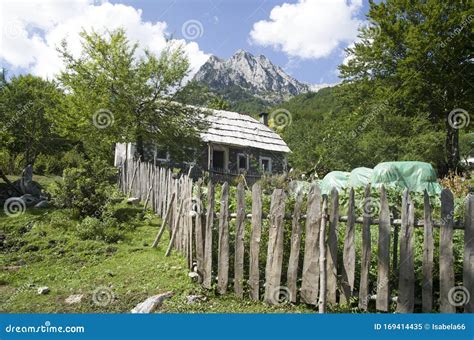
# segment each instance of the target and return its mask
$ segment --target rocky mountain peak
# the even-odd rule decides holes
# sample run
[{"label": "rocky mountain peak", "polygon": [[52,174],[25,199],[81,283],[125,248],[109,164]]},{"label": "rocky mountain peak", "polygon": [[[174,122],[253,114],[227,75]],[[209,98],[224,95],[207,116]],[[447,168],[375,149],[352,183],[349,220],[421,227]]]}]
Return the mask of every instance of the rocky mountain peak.
[{"label": "rocky mountain peak", "polygon": [[288,99],[293,96],[309,91],[309,86],[296,80],[287,74],[279,67],[273,64],[269,59],[262,55],[256,57],[247,51],[240,49],[232,56],[226,60],[213,56],[203,65],[195,76],[193,80],[204,83],[211,89],[220,92],[224,92],[229,89],[239,88],[248,93],[256,97],[272,103],[277,103]]}]

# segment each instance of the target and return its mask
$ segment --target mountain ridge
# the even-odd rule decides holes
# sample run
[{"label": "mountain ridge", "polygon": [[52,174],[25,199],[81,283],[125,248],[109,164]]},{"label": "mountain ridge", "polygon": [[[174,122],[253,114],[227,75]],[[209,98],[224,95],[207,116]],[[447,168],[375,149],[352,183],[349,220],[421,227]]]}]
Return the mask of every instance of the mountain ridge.
[{"label": "mountain ridge", "polygon": [[227,59],[223,59],[213,55],[201,67],[193,78],[194,81],[205,85],[212,91],[218,93],[235,105],[235,97],[247,98],[251,96],[266,103],[270,106],[286,101],[293,97],[302,93],[306,93],[311,90],[311,86],[297,80],[289,75],[280,67],[274,64],[264,55],[255,56],[249,52],[241,49]]}]

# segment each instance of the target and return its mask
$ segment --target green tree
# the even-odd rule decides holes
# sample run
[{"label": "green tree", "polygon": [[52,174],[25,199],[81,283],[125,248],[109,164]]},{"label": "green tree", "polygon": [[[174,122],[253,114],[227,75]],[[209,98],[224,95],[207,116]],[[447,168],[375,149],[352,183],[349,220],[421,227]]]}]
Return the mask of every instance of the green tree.
[{"label": "green tree", "polygon": [[87,151],[104,158],[111,158],[113,144],[117,142],[136,142],[139,155],[143,155],[144,142],[151,141],[167,148],[175,155],[183,154],[184,146],[195,144],[200,129],[204,127],[201,111],[174,101],[189,68],[189,63],[181,46],[171,41],[168,46],[158,57],[145,50],[142,56],[138,50],[138,43],[129,43],[124,30],[120,29],[103,35],[93,32],[89,34],[84,31],[81,35],[83,52],[79,58],[73,56],[68,50],[67,43],[63,42],[62,46],[59,50],[67,68],[59,77],[61,83],[70,94],[65,104],[67,115],[58,124],[62,132],[84,141]]},{"label": "green tree", "polygon": [[215,96],[215,97],[210,100],[207,106],[208,108],[220,110],[229,110],[230,108],[230,104],[222,97],[218,95]]},{"label": "green tree", "polygon": [[58,111],[63,95],[55,83],[30,75],[13,77],[9,82],[5,82],[0,91],[0,119],[3,123],[0,133],[0,145],[7,150],[10,156],[15,160],[20,155],[23,166],[34,164],[39,154],[54,154],[63,148],[62,141],[52,128],[49,113],[53,111]]},{"label": "green tree", "polygon": [[[442,160],[436,160],[442,173],[458,168],[460,158],[459,149],[459,126],[452,121],[469,120],[468,112],[472,112],[472,85],[468,83],[473,79],[472,46],[473,37],[471,24],[474,18],[474,9],[471,1],[461,0],[432,0],[422,1],[389,0],[379,3],[370,0],[370,7],[367,17],[372,26],[360,32],[360,40],[352,47],[347,49],[349,60],[347,65],[340,65],[341,75],[345,82],[358,85],[351,87],[355,97],[364,98],[364,103],[384,103],[385,109],[380,118],[390,122],[390,127],[385,121],[378,126],[390,134],[392,129],[419,129],[419,133],[414,135],[419,141],[412,140],[411,146],[418,142],[430,146],[432,141],[444,149]],[[444,130],[444,146],[439,144],[439,134],[435,140],[432,134],[425,138],[421,137],[425,131],[432,132]],[[465,110],[464,116],[453,117],[452,111],[460,108]],[[399,144],[398,149],[408,148],[408,144]]]}]

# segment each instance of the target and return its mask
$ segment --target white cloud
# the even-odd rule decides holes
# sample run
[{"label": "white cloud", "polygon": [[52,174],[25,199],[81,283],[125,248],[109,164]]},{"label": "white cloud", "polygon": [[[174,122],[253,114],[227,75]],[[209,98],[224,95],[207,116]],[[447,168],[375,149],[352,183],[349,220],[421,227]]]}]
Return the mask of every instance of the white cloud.
[{"label": "white cloud", "polygon": [[349,44],[357,38],[357,31],[362,21],[356,17],[362,7],[362,0],[300,0],[295,4],[285,3],[272,9],[269,20],[263,20],[255,23],[250,34],[250,41],[258,45],[269,46],[281,50],[291,57],[297,57],[305,59],[316,59],[326,57],[342,44]]},{"label": "white cloud", "polygon": [[[78,34],[84,29],[88,31],[93,29],[98,32],[103,32],[107,29],[111,30],[121,27],[125,28],[130,41],[139,43],[141,53],[145,47],[152,52],[159,54],[166,45],[167,26],[165,22],[147,22],[142,20],[142,11],[131,6],[86,0],[65,1],[61,0],[2,0],[1,5],[0,30],[0,59],[14,69],[19,68],[26,69],[36,75],[51,78],[61,70],[62,63],[56,50],[62,40],[66,38],[70,50],[75,56],[79,56],[81,49],[80,40]],[[193,74],[210,56],[200,50],[197,43],[180,40],[189,58]]]}]

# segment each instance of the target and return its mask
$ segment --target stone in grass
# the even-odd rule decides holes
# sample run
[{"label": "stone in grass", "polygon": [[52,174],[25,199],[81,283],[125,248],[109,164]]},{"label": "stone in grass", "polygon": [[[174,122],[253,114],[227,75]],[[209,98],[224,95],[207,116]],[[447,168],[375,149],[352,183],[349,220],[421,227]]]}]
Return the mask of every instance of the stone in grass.
[{"label": "stone in grass", "polygon": [[65,303],[67,304],[71,304],[80,303],[84,295],[82,294],[73,294],[75,295],[70,295],[69,297],[65,299]]},{"label": "stone in grass", "polygon": [[49,287],[45,286],[41,287],[39,287],[37,291],[39,295],[44,295],[49,293],[50,291]]},{"label": "stone in grass", "polygon": [[190,295],[188,296],[187,297],[187,304],[193,304],[207,300],[205,299],[207,298],[201,295]]},{"label": "stone in grass", "polygon": [[190,277],[193,281],[198,282],[199,282],[200,278],[200,275],[198,273],[194,272],[190,272],[188,273],[188,277]]},{"label": "stone in grass", "polygon": [[169,291],[170,292],[163,293],[158,295],[152,296],[148,298],[144,301],[140,303],[135,307],[131,310],[131,313],[136,313],[141,314],[148,313],[152,313],[158,309],[162,304],[165,299],[173,296],[173,292]]},{"label": "stone in grass", "polygon": [[140,199],[138,198],[132,197],[127,199],[127,204],[132,205],[138,205],[140,201]]}]

